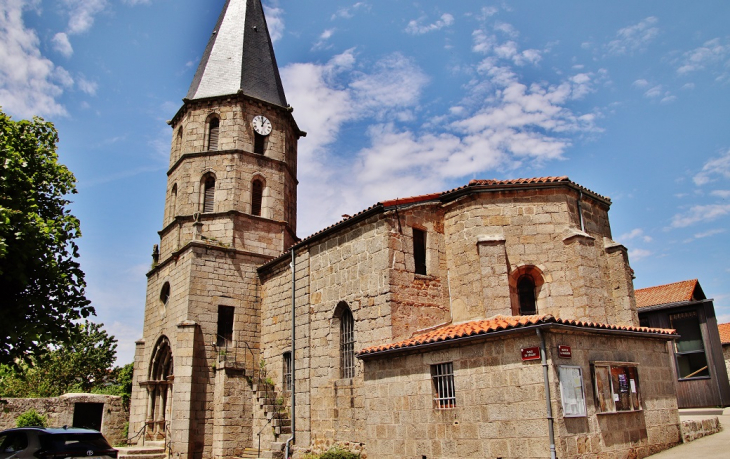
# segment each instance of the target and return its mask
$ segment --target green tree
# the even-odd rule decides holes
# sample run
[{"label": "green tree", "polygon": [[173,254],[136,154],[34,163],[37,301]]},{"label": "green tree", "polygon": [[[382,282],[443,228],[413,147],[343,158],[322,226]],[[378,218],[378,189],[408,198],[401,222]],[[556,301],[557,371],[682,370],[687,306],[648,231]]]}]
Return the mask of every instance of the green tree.
[{"label": "green tree", "polygon": [[70,392],[90,392],[117,384],[112,369],[116,356],[117,340],[103,329],[103,325],[87,322],[76,326],[69,342],[62,346],[34,356],[29,363],[13,366],[6,365],[0,372],[0,396],[17,398],[40,397],[54,397]]},{"label": "green tree", "polygon": [[50,343],[62,343],[68,340],[75,321],[95,313],[85,295],[85,279],[78,262],[78,248],[74,240],[81,236],[79,222],[66,208],[69,203],[65,196],[76,193],[74,176],[66,167],[58,163],[56,148],[58,136],[53,124],[36,117],[31,121],[14,121],[0,109],[0,291],[2,295],[2,320],[0,324],[0,364],[14,364],[19,359],[27,360]]},{"label": "green tree", "polygon": [[47,417],[40,414],[34,409],[31,409],[19,415],[16,419],[16,427],[47,427],[48,422]]}]

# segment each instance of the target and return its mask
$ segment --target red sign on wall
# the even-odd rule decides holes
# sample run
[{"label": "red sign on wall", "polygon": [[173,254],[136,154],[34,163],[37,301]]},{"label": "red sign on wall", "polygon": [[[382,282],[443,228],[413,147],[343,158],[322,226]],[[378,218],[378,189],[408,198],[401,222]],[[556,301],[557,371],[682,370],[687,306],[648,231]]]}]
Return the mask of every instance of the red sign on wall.
[{"label": "red sign on wall", "polygon": [[538,347],[532,347],[528,348],[522,348],[521,351],[522,359],[523,361],[540,359],[540,348]]},{"label": "red sign on wall", "polygon": [[571,358],[572,354],[571,347],[566,345],[558,345],[558,354],[560,358]]}]

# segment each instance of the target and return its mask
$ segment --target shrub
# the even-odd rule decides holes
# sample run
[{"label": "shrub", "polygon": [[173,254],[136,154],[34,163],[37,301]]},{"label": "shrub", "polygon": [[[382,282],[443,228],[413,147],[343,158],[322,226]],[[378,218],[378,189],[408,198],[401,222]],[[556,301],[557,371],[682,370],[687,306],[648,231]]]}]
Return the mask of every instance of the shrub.
[{"label": "shrub", "polygon": [[326,452],[321,455],[319,459],[358,459],[360,456],[357,454],[348,451],[337,446],[334,446]]},{"label": "shrub", "polygon": [[34,409],[31,409],[19,415],[16,419],[16,427],[47,427],[47,417],[40,414]]}]

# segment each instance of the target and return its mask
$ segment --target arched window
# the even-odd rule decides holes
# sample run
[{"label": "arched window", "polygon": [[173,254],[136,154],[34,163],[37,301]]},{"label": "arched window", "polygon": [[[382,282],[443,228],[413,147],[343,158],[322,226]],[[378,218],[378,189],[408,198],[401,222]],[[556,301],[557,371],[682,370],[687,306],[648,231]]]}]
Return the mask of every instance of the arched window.
[{"label": "arched window", "polygon": [[217,151],[219,142],[219,126],[220,122],[218,118],[213,118],[209,121],[208,138],[208,151]]},{"label": "arched window", "polygon": [[181,153],[182,147],[183,132],[183,128],[181,127],[177,130],[177,134],[175,143],[175,147],[177,154]]},{"label": "arched window", "polygon": [[252,182],[251,201],[251,214],[257,216],[261,216],[262,208],[263,194],[264,186],[262,180],[256,179]]},{"label": "arched window", "polygon": [[530,275],[524,275],[517,281],[517,290],[519,301],[520,315],[533,315],[537,313],[536,302],[536,289],[535,282]]},{"label": "arched window", "polygon": [[173,375],[173,358],[169,340],[163,335],[158,341],[155,347],[149,369],[149,375],[148,377],[150,381],[165,381],[168,377]]},{"label": "arched window", "polygon": [[341,378],[353,378],[355,374],[354,336],[354,320],[351,312],[349,308],[345,307],[341,313],[340,322],[340,343],[341,365]]},{"label": "arched window", "polygon": [[215,210],[214,206],[215,200],[215,177],[209,174],[205,179],[203,186],[203,213],[211,213]]},{"label": "arched window", "polygon": [[165,282],[161,290],[160,295],[160,301],[163,307],[165,307],[168,305],[170,297],[170,286],[169,282]]}]

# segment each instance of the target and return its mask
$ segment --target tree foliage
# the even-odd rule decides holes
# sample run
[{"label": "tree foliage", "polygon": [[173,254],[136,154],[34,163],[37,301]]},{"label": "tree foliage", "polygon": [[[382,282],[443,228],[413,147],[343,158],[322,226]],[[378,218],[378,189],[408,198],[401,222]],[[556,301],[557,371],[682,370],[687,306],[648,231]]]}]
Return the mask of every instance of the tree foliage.
[{"label": "tree foliage", "polygon": [[16,427],[20,428],[23,427],[47,427],[48,423],[47,417],[40,414],[34,409],[31,409],[19,415],[16,419]]},{"label": "tree foliage", "polygon": [[65,197],[76,192],[74,175],[63,165],[58,163],[56,148],[58,136],[53,124],[36,117],[31,121],[14,121],[0,109],[0,291],[2,295],[2,320],[0,324],[0,364],[12,364],[20,358],[26,360],[49,343],[61,343],[68,340],[75,320],[90,316],[94,311],[86,297],[84,275],[77,261],[78,248],[74,240],[81,236],[79,222],[66,208],[69,202]]},{"label": "tree foliage", "polygon": [[29,363],[24,363],[19,366],[4,366],[0,372],[0,397],[21,398],[52,397],[71,392],[97,392],[123,395],[122,390],[112,388],[118,385],[117,378],[128,384],[131,393],[131,369],[112,369],[116,356],[117,340],[103,329],[103,324],[95,324],[88,321],[77,326],[72,334],[69,342],[62,346],[34,356]]}]

